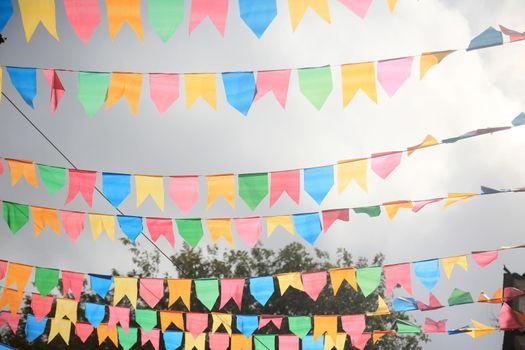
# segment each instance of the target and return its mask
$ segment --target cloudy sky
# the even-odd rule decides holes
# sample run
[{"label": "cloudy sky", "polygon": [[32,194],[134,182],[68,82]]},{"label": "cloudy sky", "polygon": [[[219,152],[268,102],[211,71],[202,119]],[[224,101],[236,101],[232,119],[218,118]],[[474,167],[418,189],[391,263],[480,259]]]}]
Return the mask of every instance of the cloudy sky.
[{"label": "cloudy sky", "polygon": [[[239,173],[280,170],[330,164],[338,160],[369,155],[375,152],[401,149],[420,142],[428,133],[440,140],[482,127],[506,125],[525,108],[522,89],[525,83],[525,43],[518,43],[470,53],[458,52],[451,55],[419,81],[417,61],[409,81],[390,99],[378,85],[379,104],[375,105],[360,92],[347,108],[342,108],[339,69],[333,69],[334,91],[319,112],[299,92],[296,74],[292,74],[286,111],[270,95],[255,103],[246,118],[227,104],[221,83],[218,87],[218,109],[214,110],[200,100],[188,111],[183,95],[162,118],[156,112],[145,81],[139,112],[134,118],[124,100],[88,119],[76,97],[77,75],[72,73],[60,74],[67,92],[55,114],[49,111],[49,88],[42,74],[38,75],[38,94],[33,111],[25,105],[5,74],[3,90],[80,169],[165,175]],[[286,2],[278,0],[278,17],[259,41],[240,19],[237,2],[231,1],[224,39],[207,20],[188,36],[189,3],[183,24],[167,44],[162,43],[148,24],[145,3],[142,10],[145,43],[141,43],[126,25],[113,43],[109,37],[104,5],[101,24],[87,44],[81,44],[66,19],[62,2],[57,2],[58,43],[40,26],[30,43],[25,42],[18,7],[3,33],[9,38],[0,48],[0,64],[84,70],[158,72],[214,72],[293,68],[375,60],[467,46],[471,38],[490,26],[502,25],[524,31],[521,15],[525,10],[525,3],[516,0],[498,1],[400,0],[394,14],[389,13],[385,0],[374,1],[365,20],[361,20],[337,1],[330,0],[332,23],[328,24],[309,10],[296,32],[292,32]],[[429,206],[417,214],[402,210],[392,222],[385,216],[373,219],[352,214],[349,223],[336,223],[328,234],[321,235],[315,246],[333,252],[343,246],[356,255],[371,257],[378,251],[386,254],[387,263],[433,258],[524,243],[523,194],[503,194],[457,204],[445,211],[440,204]],[[340,196],[334,189],[320,207],[303,192],[300,207],[285,197],[270,209],[267,197],[256,211],[259,215],[275,215],[342,207],[366,206],[392,200],[430,198],[452,192],[478,192],[481,184],[497,188],[525,186],[525,166],[519,157],[525,150],[524,129],[518,128],[511,131],[421,151],[410,157],[385,181],[369,173],[367,194],[353,184]],[[3,221],[0,225],[0,259],[77,271],[109,273],[112,267],[124,271],[133,268],[128,250],[104,237],[94,243],[87,229],[74,245],[64,233],[59,238],[48,229],[35,239],[30,224],[13,237]],[[4,100],[0,105],[0,156],[34,160],[40,163],[68,167],[68,163]],[[521,251],[503,252],[497,262],[483,269],[472,265],[468,272],[455,270],[451,280],[441,279],[434,293],[444,303],[454,287],[470,291],[475,298],[482,289],[490,294],[502,285],[502,265],[522,273],[525,260]],[[90,210],[80,197],[65,207],[66,189],[51,197],[41,185],[37,191],[23,181],[13,189],[7,172],[0,179],[0,199],[73,210]],[[491,325],[498,313],[498,306],[474,304],[413,315],[422,323],[425,317],[449,319],[448,328],[465,326],[472,319]],[[461,348],[494,349],[500,347],[503,333],[496,333],[474,341],[467,336],[435,335],[426,349]],[[235,210],[221,199],[207,211],[203,194],[191,213],[192,217],[236,217],[254,215],[238,197]],[[182,217],[170,200],[162,213],[150,198],[138,210],[132,195],[120,207],[128,215]],[[290,242],[301,240],[280,230],[270,238],[262,237],[262,245],[277,249]],[[114,209],[95,193],[93,212],[115,213]],[[419,282],[414,279],[415,297],[422,301],[429,297]],[[175,276],[174,268],[164,261],[161,270]],[[162,240],[160,247],[170,254],[175,250]],[[236,249],[248,248],[236,238]],[[137,240],[149,249],[148,243],[141,237]],[[178,236],[175,251],[181,247],[181,240]]]}]

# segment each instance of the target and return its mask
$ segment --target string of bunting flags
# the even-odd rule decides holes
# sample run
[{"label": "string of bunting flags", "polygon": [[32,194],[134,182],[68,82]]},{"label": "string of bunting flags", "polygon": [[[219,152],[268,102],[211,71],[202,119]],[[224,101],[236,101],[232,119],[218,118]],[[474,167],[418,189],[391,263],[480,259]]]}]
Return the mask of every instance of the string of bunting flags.
[{"label": "string of bunting flags", "polygon": [[[181,74],[184,79],[186,105],[188,109],[200,98],[206,102],[213,108],[217,109],[217,76],[222,77],[226,98],[229,104],[243,115],[247,115],[253,103],[272,91],[281,106],[285,109],[292,69],[251,72],[247,71],[214,73],[148,73],[150,97],[161,115],[179,98],[181,87]],[[411,75],[414,58],[420,57],[420,78],[422,79],[429,69],[457,50],[452,49],[444,51],[425,53],[420,55],[386,59],[375,62],[365,62],[345,64],[338,66],[305,67],[296,69],[300,91],[318,111],[322,108],[333,90],[333,69],[339,67],[342,81],[343,107],[346,107],[360,90],[368,96],[373,102],[378,103],[376,81],[380,84],[388,96],[392,97]],[[37,70],[42,70],[51,90],[50,105],[54,113],[66,91],[57,72],[78,72],[78,83],[77,96],[86,113],[91,117],[104,105],[107,110],[124,97],[127,101],[133,114],[137,114],[139,105],[144,77],[145,73],[129,72],[111,72],[77,71],[66,69],[5,66],[12,84],[29,106],[34,109],[33,100],[37,94]],[[471,51],[504,44],[503,34],[508,35],[510,43],[525,39],[525,35],[501,26],[502,32],[490,27],[471,41],[466,51]]]}]

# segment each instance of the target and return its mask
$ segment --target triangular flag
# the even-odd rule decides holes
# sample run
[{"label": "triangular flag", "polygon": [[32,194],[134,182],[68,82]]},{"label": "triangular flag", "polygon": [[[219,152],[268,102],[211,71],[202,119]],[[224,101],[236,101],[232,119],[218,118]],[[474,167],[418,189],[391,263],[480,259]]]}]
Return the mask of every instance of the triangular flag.
[{"label": "triangular flag", "polygon": [[404,334],[411,333],[411,334],[416,333],[421,333],[421,328],[420,326],[404,320],[400,320],[398,318],[395,322],[396,332],[400,334]]},{"label": "triangular flag", "polygon": [[157,324],[158,323],[157,318],[157,310],[140,309],[136,309],[138,310],[135,310],[135,319],[137,323],[142,329],[142,330],[146,332],[150,332]]},{"label": "triangular flag", "polygon": [[85,312],[85,316],[86,318],[93,327],[97,328],[101,322],[102,322],[105,317],[105,305],[86,302],[85,304],[84,302]]},{"label": "triangular flag", "polygon": [[160,312],[160,316],[161,330],[164,332],[168,332],[167,328],[172,324],[174,324],[178,329],[183,330],[184,330],[184,323],[183,314],[182,312],[161,310]]},{"label": "triangular flag", "polygon": [[439,144],[439,143],[433,136],[429,135],[427,135],[423,141],[420,144],[407,148],[407,155],[409,156],[414,152],[419,149],[421,149],[433,146]]},{"label": "triangular flag", "polygon": [[248,337],[246,337],[242,334],[232,334],[231,341],[231,350],[252,350],[252,336]]},{"label": "triangular flag", "polygon": [[110,73],[90,72],[79,72],[77,96],[88,116],[93,117],[103,104],[106,99],[110,80]]},{"label": "triangular flag", "polygon": [[380,153],[372,154],[371,164],[371,168],[377,175],[383,179],[385,179],[391,174],[394,169],[398,167],[401,162],[402,152],[386,152]]},{"label": "triangular flag", "polygon": [[37,164],[38,171],[41,178],[48,193],[52,195],[56,194],[57,192],[65,186],[67,172],[65,168],[59,167],[50,166],[39,164]]},{"label": "triangular flag", "polygon": [[431,293],[429,295],[429,303],[428,305],[418,301],[417,303],[419,311],[428,311],[438,309],[443,307],[443,306],[435,296]]},{"label": "triangular flag", "polygon": [[338,322],[338,315],[316,315],[313,317],[314,321],[314,326],[313,339],[318,340],[320,336],[326,333],[327,336],[331,338],[334,342],[337,336]]},{"label": "triangular flag", "polygon": [[59,278],[59,270],[39,267],[37,266],[35,269],[35,273],[34,282],[35,286],[39,293],[43,296],[47,295],[57,286]]},{"label": "triangular flag", "polygon": [[357,282],[364,296],[366,297],[375,291],[378,287],[381,281],[382,267],[367,267],[363,268],[356,269]]},{"label": "triangular flag", "polygon": [[441,262],[444,272],[448,279],[450,279],[453,270],[455,265],[457,265],[463,268],[463,270],[468,271],[468,263],[466,254],[461,256],[456,256],[444,258],[441,258]]},{"label": "triangular flag", "polygon": [[184,0],[150,0],[147,2],[148,6],[148,12],[149,22],[164,43],[169,40],[180,25],[184,16]]},{"label": "triangular flag", "polygon": [[173,220],[170,218],[146,218],[146,224],[150,233],[152,240],[156,242],[160,236],[164,236],[171,246],[174,247],[175,241],[173,227]]},{"label": "triangular flag", "polygon": [[260,277],[253,277],[249,279],[249,284],[250,292],[257,301],[264,306],[268,301],[275,291],[273,276],[264,276]]},{"label": "triangular flag", "polygon": [[164,279],[156,278],[140,278],[140,286],[139,293],[141,298],[145,301],[147,305],[153,308],[157,305],[164,296]]},{"label": "triangular flag", "polygon": [[31,308],[34,315],[39,322],[50,313],[54,300],[54,297],[50,295],[44,296],[39,295],[41,294],[36,293],[32,293],[31,298]]},{"label": "triangular flag", "polygon": [[447,319],[439,320],[440,321],[435,321],[427,317],[423,326],[423,332],[426,333],[445,333],[446,331],[446,325]]},{"label": "triangular flag", "polygon": [[500,288],[495,292],[493,293],[492,297],[489,298],[484,292],[481,292],[479,297],[477,301],[480,302],[492,303],[499,304],[503,303],[503,293],[504,295],[502,288]]},{"label": "triangular flag", "polygon": [[294,224],[295,230],[302,238],[312,245],[314,245],[322,230],[320,217],[319,213],[305,213],[301,214],[296,214],[292,215],[293,220]]},{"label": "triangular flag", "polygon": [[28,341],[31,342],[33,341],[37,338],[44,333],[48,319],[49,318],[43,318],[42,320],[38,321],[33,315],[29,314],[27,316],[25,328],[25,333]]},{"label": "triangular flag", "polygon": [[399,209],[404,208],[412,209],[413,206],[411,201],[402,200],[402,201],[389,202],[383,203],[383,207],[384,207],[390,219],[393,220],[399,210]]},{"label": "triangular flag", "polygon": [[300,338],[304,338],[310,331],[312,327],[312,322],[311,317],[307,316],[288,316],[288,325],[289,329],[295,336]]},{"label": "triangular flag", "polygon": [[216,74],[212,73],[213,74],[184,74],[185,85],[186,99],[186,105],[189,109],[199,97],[200,97],[210,105],[213,109],[217,109],[216,82]]},{"label": "triangular flag", "polygon": [[439,259],[434,259],[428,260],[423,261],[413,262],[412,265],[415,274],[427,290],[431,291],[435,286],[440,276],[439,265]]},{"label": "triangular flag", "polygon": [[130,240],[134,243],[137,237],[142,233],[143,227],[143,217],[118,215],[117,220],[122,231]]},{"label": "triangular flag", "polygon": [[180,298],[189,311],[191,307],[190,299],[192,280],[190,279],[168,279],[167,282],[168,286],[169,296],[168,307],[170,307]]},{"label": "triangular flag", "polygon": [[[179,97],[179,90],[180,78],[178,74],[154,74],[149,74],[150,92],[150,96],[160,114],[164,114],[168,109]],[[149,1],[148,6],[155,6],[155,4],[165,3],[165,6],[170,6],[170,4],[176,4],[176,2],[168,2],[164,0],[158,1]],[[184,4],[182,0],[178,0],[177,2]]]},{"label": "triangular flag", "polygon": [[111,215],[99,214],[89,213],[88,216],[92,233],[93,239],[97,240],[103,231],[105,231],[110,239],[114,242],[115,236],[115,217]]},{"label": "triangular flag", "polygon": [[237,232],[241,238],[248,246],[253,248],[256,244],[262,232],[262,226],[260,217],[250,217],[246,218],[234,218],[233,221],[235,228]]},{"label": "triangular flag", "polygon": [[9,312],[5,311],[0,311],[0,328],[2,328],[6,323],[15,335],[17,333],[18,325],[20,320],[21,314],[13,314]]},{"label": "triangular flag", "polygon": [[26,225],[29,220],[29,209],[28,205],[21,204],[4,201],[2,201],[3,211],[3,218],[13,234],[16,234],[22,227]]},{"label": "triangular flag", "polygon": [[518,312],[513,310],[507,303],[504,303],[500,312],[498,320],[500,329],[505,330],[520,329],[524,327],[523,319],[524,315]]},{"label": "triangular flag", "polygon": [[484,267],[488,265],[497,259],[498,255],[498,251],[496,250],[494,251],[488,251],[472,252],[471,254],[472,258],[480,267]]},{"label": "triangular flag", "polygon": [[56,28],[55,5],[55,0],[43,0],[39,1],[27,0],[19,0],[19,6],[22,19],[22,22],[24,29],[26,41],[29,42],[40,22],[56,40],[59,40]]},{"label": "triangular flag", "polygon": [[20,264],[11,262],[8,266],[7,275],[4,287],[8,287],[14,284],[19,291],[24,291],[31,275],[33,267],[29,265]]},{"label": "triangular flag", "polygon": [[[510,36],[510,42],[525,40],[525,32],[520,32],[513,30],[507,28],[501,25],[499,25],[499,27],[502,33],[508,36]],[[1,24],[0,26],[0,31],[1,29]]]},{"label": "triangular flag", "polygon": [[288,0],[288,4],[292,26],[293,31],[295,31],[299,23],[300,23],[308,8],[310,8],[318,14],[322,18],[327,22],[330,23],[331,21],[329,9],[329,5],[327,0]]},{"label": "triangular flag", "polygon": [[463,291],[457,288],[455,288],[452,292],[448,299],[448,302],[450,306],[463,304],[469,304],[474,302],[470,293],[470,292]]},{"label": "triangular flag", "polygon": [[125,295],[133,307],[136,308],[137,300],[137,278],[133,277],[129,277],[115,276],[114,279],[114,290],[113,305],[117,305],[121,300]]},{"label": "triangular flag", "polygon": [[254,331],[258,329],[258,315],[236,315],[236,327],[246,338],[250,337],[253,333]]},{"label": "triangular flag", "polygon": [[266,217],[266,218],[267,237],[270,237],[277,227],[281,226],[282,227],[288,232],[292,235],[294,235],[295,234],[292,217],[288,215],[286,216],[272,216]]},{"label": "triangular flag", "polygon": [[76,323],[77,319],[77,310],[78,304],[75,300],[71,299],[57,298],[56,301],[55,319],[62,319],[66,316],[71,323]]},{"label": "triangular flag", "polygon": [[372,2],[372,0],[338,0],[358,16],[363,19],[364,19]]},{"label": "triangular flag", "polygon": [[69,190],[67,198],[65,204],[69,203],[80,193],[86,202],[91,208],[92,202],[93,193],[96,182],[97,172],[93,171],[89,171],[73,169],[69,169]]},{"label": "triangular flag", "polygon": [[403,58],[393,59],[378,61],[377,66],[377,79],[387,94],[392,97],[403,84],[410,76],[412,65],[413,57],[405,57]]},{"label": "triangular flag", "polygon": [[182,237],[191,247],[195,248],[203,236],[203,231],[201,219],[175,219],[176,223],[179,233]]},{"label": "triangular flag", "polygon": [[336,167],[337,175],[338,189],[338,193],[342,193],[350,183],[353,179],[366,193],[367,191],[367,183],[366,179],[367,173],[367,165],[368,161],[366,157],[361,159],[355,159],[344,161],[338,162]]},{"label": "triangular flag", "polygon": [[232,314],[220,313],[213,312],[211,313],[212,317],[212,328],[211,330],[212,334],[216,332],[219,328],[222,325],[225,330],[226,330],[227,334],[223,333],[220,333],[226,335],[228,338],[231,337],[232,331],[232,322],[233,316]]},{"label": "triangular flag", "polygon": [[394,10],[397,3],[397,0],[387,0],[387,1],[389,8],[390,12],[392,13]]},{"label": "triangular flag", "polygon": [[186,215],[194,206],[197,201],[199,197],[199,178],[196,176],[183,176],[179,177],[169,177],[170,183],[169,194],[172,199],[181,212]]},{"label": "triangular flag", "polygon": [[456,51],[453,50],[448,50],[450,51],[433,52],[427,53],[423,53],[420,58],[420,79],[424,79],[423,78],[430,68],[431,68],[435,65],[439,64],[443,59],[452,53]]},{"label": "triangular flag", "polygon": [[46,79],[51,89],[51,97],[50,104],[52,112],[55,112],[58,105],[60,101],[65,93],[65,90],[55,69],[44,69],[43,72]]},{"label": "triangular flag", "polygon": [[12,1],[10,0],[3,0],[1,1],[0,2],[0,32],[2,32],[11,17],[13,13],[13,8]]},{"label": "triangular flag", "polygon": [[[138,110],[143,78],[143,74],[139,73],[130,73],[112,72],[111,77],[108,94],[107,96],[105,109],[107,110],[123,97],[127,100],[133,114],[137,114]],[[123,1],[121,0],[105,0],[109,2],[114,1]]]},{"label": "triangular flag", "polygon": [[217,278],[207,278],[203,279],[194,279],[195,287],[195,292],[197,297],[201,302],[208,310],[212,310],[219,296],[219,283]]},{"label": "triangular flag", "polygon": [[253,102],[256,91],[256,86],[254,74],[253,72],[227,72],[221,73],[227,100],[231,106],[246,116]]},{"label": "triangular flag", "polygon": [[493,46],[502,45],[503,43],[503,37],[501,32],[496,30],[492,27],[489,27],[479,35],[472,39],[466,51],[470,51]]},{"label": "triangular flag", "polygon": [[36,76],[36,68],[27,68],[11,67],[7,66],[6,68],[11,81],[13,85],[19,93],[25,102],[32,108],[34,109],[33,100],[37,93]]},{"label": "triangular flag", "polygon": [[163,332],[163,339],[166,350],[174,350],[180,347],[181,346],[184,333],[182,332],[175,331],[169,330],[167,330]]},{"label": "triangular flag", "polygon": [[265,315],[261,315],[259,319],[259,329],[263,328],[263,327],[272,322],[277,329],[281,329],[282,322],[284,318],[284,316]]},{"label": "triangular flag", "polygon": [[207,227],[213,241],[215,244],[222,236],[226,240],[231,247],[233,247],[233,240],[231,228],[231,218],[219,218],[217,219],[207,219],[206,222]]},{"label": "triangular flag", "polygon": [[143,36],[140,9],[140,0],[106,0],[106,4],[108,20],[109,33],[112,40],[114,40],[126,20],[129,25],[135,32],[140,40],[143,41]]},{"label": "triangular flag", "polygon": [[319,295],[326,285],[327,281],[327,275],[325,271],[321,271],[320,272],[316,272],[302,273],[301,275],[305,293],[313,300],[316,301]]},{"label": "triangular flag", "polygon": [[[332,75],[331,66],[322,66],[324,67],[304,68],[298,69],[299,88],[301,92],[312,104],[316,109],[320,110],[328,98],[333,89]],[[298,0],[289,0],[289,2],[298,2]],[[325,0],[313,0],[314,1],[327,1]],[[301,1],[302,2],[307,2],[311,0]]]},{"label": "triangular flag", "polygon": [[130,328],[126,330],[121,327],[117,327],[118,329],[118,336],[119,344],[122,348],[124,350],[128,350],[132,348],[136,343],[138,338],[138,332],[137,328]]},{"label": "triangular flag", "polygon": [[364,331],[366,327],[365,314],[359,314],[357,315],[345,315],[341,316],[342,329],[349,335],[353,346],[355,346],[354,343],[360,338]]},{"label": "triangular flag", "polygon": [[93,332],[94,328],[91,324],[82,322],[77,322],[75,325],[75,335],[78,336],[82,343],[85,343],[89,337]]},{"label": "triangular flag", "polygon": [[365,62],[367,63],[347,64],[341,66],[342,85],[343,95],[343,107],[346,107],[352,100],[358,91],[362,90],[373,102],[377,103],[376,75],[374,62]]},{"label": "triangular flag", "polygon": [[143,329],[141,329],[141,345],[144,346],[148,341],[155,350],[159,350],[160,338],[160,330],[158,329],[153,329],[148,332],[147,332]]},{"label": "triangular flag", "polygon": [[335,269],[329,269],[330,278],[334,294],[335,297],[343,281],[347,281],[348,284],[357,292],[357,285],[356,272],[354,268],[339,268]]},{"label": "triangular flag", "polygon": [[13,187],[18,183],[19,179],[23,177],[27,182],[29,184],[34,188],[38,188],[38,180],[37,180],[35,164],[33,162],[29,161],[18,160],[6,159],[7,165],[8,165],[11,177],[11,184]]},{"label": "triangular flag", "polygon": [[0,298],[0,310],[7,306],[12,315],[16,315],[22,304],[24,296],[24,290],[16,290],[9,288],[4,288],[2,294]]},{"label": "triangular flag", "polygon": [[60,234],[60,224],[58,216],[56,209],[32,206],[31,209],[31,215],[33,219],[34,226],[35,236],[39,236],[39,235],[45,227],[46,225],[58,235]]},{"label": "triangular flag", "polygon": [[129,327],[130,309],[127,307],[109,306],[109,314],[108,327],[112,328],[118,324],[123,328],[125,332],[129,332]]},{"label": "triangular flag", "polygon": [[417,302],[416,302],[414,298],[406,297],[395,297],[393,300],[392,305],[393,311],[398,312],[402,312],[418,310]]},{"label": "triangular flag", "polygon": [[444,206],[445,209],[452,205],[453,204],[460,201],[468,202],[471,197],[476,196],[479,194],[477,193],[448,193],[447,199],[446,200]]},{"label": "triangular flag", "polygon": [[164,178],[161,176],[139,175],[134,175],[136,186],[136,200],[137,208],[141,206],[145,199],[149,196],[153,199],[159,208],[163,211],[164,209]]},{"label": "triangular flag", "polygon": [[201,334],[208,326],[208,314],[204,313],[188,312],[186,315],[186,328],[191,334],[195,338]]},{"label": "triangular flag", "polygon": [[225,200],[229,203],[232,208],[235,208],[235,176],[232,174],[225,174],[223,175],[210,175],[206,176],[208,186],[208,190],[207,209],[216,201],[218,197],[223,196]]},{"label": "triangular flag", "polygon": [[106,339],[110,339],[111,342],[117,347],[118,347],[119,342],[118,338],[117,327],[110,327],[109,328],[107,324],[100,324],[97,328],[97,333],[98,341],[99,345],[103,345],[102,344]]},{"label": "triangular flag", "polygon": [[231,298],[234,301],[238,307],[239,310],[241,310],[242,299],[244,287],[245,280],[244,278],[230,279],[226,279],[224,278],[220,280],[221,297],[219,309],[222,309]]},{"label": "triangular flag", "polygon": [[100,10],[98,3],[98,0],[64,0],[64,5],[67,17],[70,24],[83,43],[87,43],[87,42],[101,21]]},{"label": "triangular flag", "polygon": [[228,13],[228,0],[216,0],[212,2],[205,0],[191,0],[190,23],[189,30],[190,35],[194,29],[207,17],[211,20],[221,35],[224,36],[227,15]]},{"label": "triangular flag", "polygon": [[385,282],[386,291],[386,295],[392,295],[393,290],[398,284],[406,290],[409,294],[413,294],[412,289],[411,278],[411,274],[410,263],[401,263],[403,264],[389,265],[384,266]]},{"label": "triangular flag", "polygon": [[442,198],[433,198],[435,199],[421,200],[413,201],[413,205],[412,210],[415,214],[416,213],[418,212],[427,205],[432,203],[436,203],[437,202],[442,201]]},{"label": "triangular flag", "polygon": [[301,276],[300,273],[296,272],[291,272],[293,273],[284,273],[278,274],[276,275],[278,282],[281,295],[285,295],[284,294],[289,287],[291,287],[301,291],[304,291],[304,287],[301,280]]},{"label": "triangular flag", "polygon": [[60,335],[66,344],[69,345],[69,341],[71,330],[71,322],[72,321],[55,318],[51,319],[51,324],[48,339],[48,343],[49,343],[58,335]]},{"label": "triangular flag", "polygon": [[307,168],[303,170],[304,182],[304,190],[320,205],[326,197],[326,196],[334,185],[334,170],[332,165],[328,166],[319,167],[311,168]]},{"label": "triangular flag", "polygon": [[266,173],[256,173],[254,174],[239,174],[238,177],[239,195],[252,210],[255,210],[262,200],[267,196],[269,191],[268,174]]},{"label": "triangular flag", "polygon": [[115,208],[119,207],[121,203],[125,200],[130,193],[131,181],[131,175],[127,174],[107,173],[103,172],[102,175],[102,190],[105,196]]},{"label": "triangular flag", "polygon": [[260,38],[277,15],[277,7],[276,0],[261,0],[257,1],[245,0],[239,0],[240,16],[241,18],[258,38]]},{"label": "triangular flag", "polygon": [[490,327],[474,320],[471,321],[475,328],[474,328],[467,334],[470,336],[475,339],[476,338],[487,335],[496,331],[497,329],[493,327]]},{"label": "triangular flag", "polygon": [[276,201],[280,198],[283,193],[286,192],[290,198],[298,204],[300,199],[300,186],[301,182],[300,177],[300,170],[293,170],[289,171],[273,172],[270,175],[270,207],[274,205]]},{"label": "triangular flag", "polygon": [[229,348],[230,344],[230,337],[228,334],[224,333],[213,333],[208,335],[209,339],[209,346],[210,350],[226,350]]},{"label": "triangular flag", "polygon": [[98,275],[94,274],[89,274],[90,279],[90,283],[91,289],[95,291],[101,298],[105,298],[110,288],[113,283],[113,276]]},{"label": "triangular flag", "polygon": [[[286,107],[286,103],[288,92],[291,70],[278,70],[276,71],[261,71],[257,73],[256,82],[256,94],[253,101],[257,101],[271,91],[283,109]],[[275,0],[267,0],[256,2],[252,2],[248,0],[240,0],[241,3],[245,2],[250,4],[250,6],[255,6],[260,3],[267,2],[273,2],[275,5]]]},{"label": "triangular flag", "polygon": [[386,315],[390,314],[390,311],[388,307],[383,298],[379,295],[378,296],[378,306],[376,310],[377,311],[367,313],[366,315],[369,316],[377,316]]}]

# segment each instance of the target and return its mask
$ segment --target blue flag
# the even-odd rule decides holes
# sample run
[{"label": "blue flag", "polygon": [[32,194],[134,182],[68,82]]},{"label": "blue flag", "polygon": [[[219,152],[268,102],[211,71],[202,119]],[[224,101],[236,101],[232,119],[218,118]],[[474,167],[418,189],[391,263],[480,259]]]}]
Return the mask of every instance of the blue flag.
[{"label": "blue flag", "polygon": [[320,205],[324,199],[333,186],[334,184],[334,178],[333,165],[320,167],[310,168],[304,169],[304,190]]},{"label": "blue flag", "polygon": [[395,297],[392,304],[393,308],[394,311],[399,312],[418,310],[418,307],[416,302],[413,298],[409,297]]},{"label": "blue flag", "polygon": [[32,108],[34,108],[33,104],[33,100],[36,95],[37,91],[36,80],[36,68],[22,68],[12,67],[6,66],[7,70],[12,83],[27,104]]},{"label": "blue flag", "polygon": [[501,32],[496,30],[492,27],[490,27],[484,31],[476,37],[472,39],[467,49],[469,51],[503,44],[503,37]]},{"label": "blue flag", "polygon": [[92,324],[94,328],[97,328],[98,326],[103,320],[105,316],[105,305],[86,302],[85,304],[84,302],[85,308],[85,316],[88,321]]},{"label": "blue flag", "polygon": [[164,347],[165,345],[166,350],[174,350],[180,347],[182,344],[183,333],[178,331],[168,330],[167,330],[163,332]]},{"label": "blue flag", "polygon": [[515,127],[520,126],[525,124],[525,113],[521,112],[517,117],[512,120],[512,125]]},{"label": "blue flag", "polygon": [[275,290],[273,276],[264,276],[262,277],[253,277],[249,279],[249,284],[250,292],[257,301],[264,306],[268,301],[273,294]]},{"label": "blue flag", "polygon": [[232,106],[244,115],[247,115],[255,96],[256,88],[256,84],[253,72],[232,72],[228,73],[222,73],[222,77],[227,99],[230,105]]},{"label": "blue flag", "polygon": [[117,215],[117,219],[123,233],[134,243],[136,239],[143,229],[142,222],[142,217],[131,216]]},{"label": "blue flag", "polygon": [[13,13],[13,9],[12,2],[11,0],[0,0],[0,32],[2,32],[9,20]]},{"label": "blue flag", "polygon": [[306,335],[302,340],[302,350],[323,350],[324,348],[324,337],[322,334],[315,342],[313,336],[314,335]]},{"label": "blue flag", "polygon": [[6,344],[0,343],[0,350],[14,350],[16,349],[9,346]]},{"label": "blue flag", "polygon": [[257,330],[259,322],[258,317],[257,315],[236,315],[236,326],[239,331],[247,337],[247,338],[251,336],[255,330]]},{"label": "blue flag", "polygon": [[242,19],[259,39],[277,15],[277,11],[276,0],[239,0],[240,15]]},{"label": "blue flag", "polygon": [[102,173],[102,182],[103,192],[110,202],[115,208],[119,207],[123,200],[129,195],[130,191],[130,186],[131,176],[128,174],[106,173]]},{"label": "blue flag", "polygon": [[293,220],[296,231],[300,236],[308,242],[313,245],[322,231],[321,223],[319,213],[306,213],[304,214],[296,214],[292,215]]},{"label": "blue flag", "polygon": [[95,291],[101,298],[105,298],[110,288],[113,283],[113,276],[100,275],[94,274],[89,274],[90,280],[91,289]]},{"label": "blue flag", "polygon": [[416,277],[420,280],[425,287],[430,291],[435,287],[440,276],[439,265],[439,259],[431,259],[433,260],[428,260],[416,262],[412,263]]},{"label": "blue flag", "polygon": [[25,330],[25,331],[28,342],[32,342],[33,341],[37,338],[44,333],[46,326],[48,318],[44,317],[41,321],[37,321],[36,317],[28,313],[26,321]]}]

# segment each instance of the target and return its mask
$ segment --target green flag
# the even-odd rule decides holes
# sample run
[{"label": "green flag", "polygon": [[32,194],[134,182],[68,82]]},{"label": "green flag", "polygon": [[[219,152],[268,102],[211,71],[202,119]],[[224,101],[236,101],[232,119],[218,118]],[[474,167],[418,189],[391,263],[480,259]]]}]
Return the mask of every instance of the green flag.
[{"label": "green flag", "polygon": [[136,309],[135,312],[135,319],[138,325],[146,332],[150,332],[157,324],[158,323],[157,318],[157,311],[155,310],[143,309]]},{"label": "green flag", "polygon": [[312,327],[311,317],[307,316],[289,316],[288,319],[289,327],[290,331],[300,338],[302,339],[302,338],[308,334]]},{"label": "green flag", "polygon": [[171,37],[182,22],[184,13],[184,0],[148,0],[148,14],[150,23],[163,42],[167,42]]},{"label": "green flag", "polygon": [[307,68],[298,69],[298,74],[300,90],[303,95],[319,110],[321,109],[333,88],[331,66],[323,66],[325,67]]},{"label": "green flag", "polygon": [[43,297],[47,296],[51,290],[57,286],[59,278],[59,270],[55,269],[45,268],[39,267],[37,266],[35,270],[35,276],[34,280],[36,288]]},{"label": "green flag", "polygon": [[450,306],[454,305],[465,304],[473,303],[473,300],[471,295],[470,292],[463,291],[457,288],[455,288],[451,294],[448,299],[448,302]]},{"label": "green flag", "polygon": [[246,203],[253,211],[268,194],[268,173],[257,173],[255,174],[242,174],[238,175],[239,195]]},{"label": "green flag", "polygon": [[49,166],[47,165],[37,164],[38,170],[41,178],[45,186],[47,191],[52,195],[56,194],[60,189],[64,187],[66,180],[66,176],[67,172],[65,168],[59,167]]},{"label": "green flag", "polygon": [[203,231],[202,226],[201,219],[175,219],[176,223],[179,233],[186,242],[191,246],[195,248],[203,236]]},{"label": "green flag", "polygon": [[370,217],[376,217],[380,215],[381,214],[381,210],[380,206],[368,206],[370,207],[366,207],[354,208],[353,211],[358,214],[360,213],[364,213],[368,215]]},{"label": "green flag", "polygon": [[128,332],[127,334],[124,329],[122,327],[118,326],[118,340],[119,344],[124,350],[128,350],[132,348],[135,343],[137,342],[138,334],[137,328],[131,327],[129,327]]},{"label": "green flag", "polygon": [[407,321],[401,320],[396,320],[396,327],[397,333],[421,333],[421,328],[420,326]]},{"label": "green flag", "polygon": [[356,269],[357,282],[364,296],[366,297],[375,291],[380,284],[382,271],[382,267],[368,267],[364,268]]},{"label": "green flag", "polygon": [[205,279],[194,279],[196,296],[207,309],[211,311],[217,300],[219,296],[219,282],[217,278],[207,278]]},{"label": "green flag", "polygon": [[106,99],[110,78],[109,73],[79,72],[77,95],[88,116],[92,117],[103,104]]},{"label": "green flag", "polygon": [[7,224],[14,235],[28,222],[29,218],[29,209],[28,205],[21,204],[3,201],[3,216],[4,220]]},{"label": "green flag", "polygon": [[254,339],[255,350],[275,350],[275,335],[256,335],[255,334]]}]

